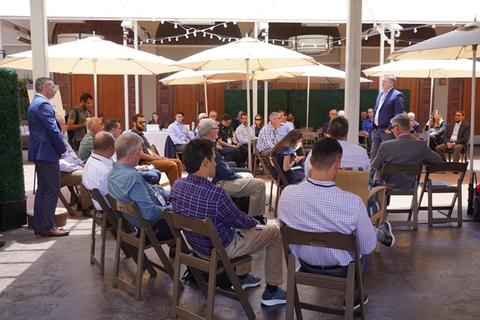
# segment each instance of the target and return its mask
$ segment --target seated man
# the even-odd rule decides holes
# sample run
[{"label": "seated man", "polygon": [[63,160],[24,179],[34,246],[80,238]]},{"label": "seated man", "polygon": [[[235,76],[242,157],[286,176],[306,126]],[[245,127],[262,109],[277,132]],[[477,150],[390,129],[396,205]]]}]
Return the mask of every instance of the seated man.
[{"label": "seated man", "polygon": [[281,120],[280,126],[278,130],[278,139],[279,141],[285,137],[290,131],[294,129],[294,124],[288,121],[287,120],[287,112],[281,109],[277,111],[280,117],[280,122]]},{"label": "seated man", "polygon": [[328,130],[329,122],[333,119],[337,117],[338,113],[336,109],[332,109],[330,110],[328,115],[329,117],[328,121],[324,122],[323,126],[322,127],[321,133],[322,135],[326,135],[328,132]]},{"label": "seated man", "polygon": [[143,132],[146,123],[145,118],[142,114],[135,114],[132,119],[132,129],[131,131],[139,135],[142,140],[142,152],[140,162],[141,165],[147,164],[151,164],[157,169],[161,171],[165,172],[169,180],[172,187],[175,180],[181,177],[182,169],[182,164],[180,160],[176,159],[169,158],[163,157],[153,152],[151,148],[150,144],[144,135]]},{"label": "seated man", "polygon": [[[115,152],[115,140],[113,135],[108,132],[103,131],[96,134],[95,136],[92,153],[85,165],[83,172],[83,184],[88,190],[98,189],[103,196],[105,196],[109,193],[108,186],[108,177],[113,166],[114,161],[111,159]],[[101,210],[100,206],[96,201],[92,199],[94,205],[97,210]]]},{"label": "seated man", "polygon": [[[425,142],[414,137],[409,133],[410,127],[410,119],[406,113],[401,113],[392,118],[391,123],[392,126],[391,130],[397,139],[385,141],[381,143],[376,156],[372,162],[372,168],[378,171],[385,164],[398,164],[411,165],[423,163],[437,163],[442,162],[441,157],[430,149]],[[408,189],[412,187],[415,181],[415,177],[411,176],[400,175],[396,176],[388,176],[382,177],[385,183],[395,188]]]},{"label": "seated man", "polygon": [[445,139],[445,143],[439,145],[434,149],[445,161],[445,153],[449,150],[453,150],[453,161],[458,162],[462,151],[469,140],[470,134],[470,126],[464,122],[465,115],[463,111],[456,111],[455,116],[455,123],[448,124],[447,127]]},{"label": "seated man", "polygon": [[[341,146],[343,151],[340,168],[349,168],[360,169],[363,171],[370,171],[371,167],[370,160],[366,150],[358,145],[348,142],[347,138],[349,126],[347,118],[342,117],[337,117],[331,120],[327,131],[328,131],[329,136],[337,140]],[[307,157],[304,165],[306,177],[307,175],[308,177],[311,169],[310,159],[312,154],[310,153]]]},{"label": "seated man", "polygon": [[[238,209],[224,190],[208,180],[215,176],[216,166],[216,159],[213,142],[205,139],[197,139],[188,143],[183,152],[183,159],[188,177],[177,180],[172,189],[172,203],[174,212],[199,219],[211,218],[215,225],[218,234],[225,248],[227,255],[232,258],[255,253],[265,248],[265,273],[266,287],[262,297],[261,305],[270,306],[286,303],[286,293],[279,286],[283,283],[282,268],[282,250],[281,237],[278,227],[274,225],[258,226],[256,220],[246,215]],[[209,239],[195,233],[185,232],[185,236],[188,242],[198,254],[210,257],[213,246]],[[255,287],[260,284],[260,280],[248,274],[248,270],[237,269],[243,288]]]},{"label": "seated man", "polygon": [[[113,167],[108,177],[108,186],[109,194],[115,199],[124,201],[133,202],[137,204],[144,219],[150,222],[155,233],[160,241],[165,240],[172,239],[173,236],[163,215],[163,211],[172,207],[168,202],[169,198],[169,193],[158,187],[154,187],[147,183],[135,168],[141,158],[142,152],[142,139],[136,134],[132,132],[125,132],[116,140],[115,145],[117,157],[117,162],[113,164]],[[125,216],[129,223],[136,227],[140,227],[139,221],[129,216]]]},{"label": "seated man", "polygon": [[[363,202],[359,196],[342,190],[335,185],[335,177],[340,167],[342,155],[342,148],[338,141],[332,138],[326,137],[315,143],[313,147],[311,161],[312,169],[311,176],[305,181],[299,184],[287,186],[283,191],[279,200],[278,217],[288,226],[298,230],[310,232],[337,232],[345,234],[356,232],[363,266],[365,266],[366,256],[374,250],[378,241],[389,247],[394,245],[395,239],[391,231],[391,226],[387,221],[376,230],[372,225]],[[309,271],[313,269],[319,273],[342,277],[346,276],[348,264],[353,260],[350,252],[309,246],[291,246],[291,252],[298,257],[303,268]],[[358,295],[354,302],[354,308],[358,308],[360,303]],[[365,304],[369,298],[365,293]]]},{"label": "seated man", "polygon": [[238,143],[243,146],[248,147],[248,141],[254,139],[255,137],[253,133],[252,128],[248,126],[248,120],[247,113],[242,113],[241,117],[240,118],[240,124],[235,131],[235,136],[237,140]]},{"label": "seated man", "polygon": [[[78,157],[64,135],[64,143],[67,151],[62,156],[59,160],[60,172],[60,186],[67,186],[71,187],[80,185],[82,181],[84,162]],[[90,213],[88,196],[82,193],[80,188],[80,199],[75,195],[75,191],[73,188],[69,188],[72,195],[72,200],[79,201],[77,204],[77,209],[82,211],[83,215],[90,217]],[[56,120],[60,124],[61,130],[64,134],[67,132],[67,125],[64,117],[56,115]]]},{"label": "seated man", "polygon": [[416,116],[414,112],[409,112],[408,115],[410,119],[410,133],[421,133],[423,132],[421,127],[419,123],[415,120]]},{"label": "seated man", "polygon": [[262,155],[267,155],[280,140],[278,131],[281,124],[280,114],[276,112],[272,112],[269,116],[269,123],[262,128],[258,136],[257,144],[257,148]]},{"label": "seated man", "polygon": [[225,161],[232,161],[236,162],[237,167],[245,167],[245,162],[247,158],[248,154],[248,149],[238,143],[233,130],[231,126],[232,120],[231,116],[227,113],[223,115],[220,123],[217,144],[220,154],[224,157]]},{"label": "seated man", "polygon": [[78,154],[79,158],[86,163],[90,155],[93,147],[93,141],[95,134],[99,132],[104,130],[103,122],[100,118],[92,117],[87,120],[86,126],[87,130],[87,134],[83,138],[80,143]]},{"label": "seated man", "polygon": [[[136,168],[141,174],[144,179],[149,183],[153,185],[159,184],[161,177],[161,171],[154,168],[151,168],[147,165],[138,165]],[[115,139],[119,137],[122,133],[121,124],[116,118],[111,118],[105,121],[105,131],[111,133]],[[116,155],[111,156],[113,161],[116,161]]]},{"label": "seated man", "polygon": [[[214,146],[216,166],[216,170],[212,182],[222,187],[230,196],[238,198],[249,197],[249,210],[248,214],[251,216],[263,216],[265,212],[265,182],[261,179],[254,178],[251,174],[244,174],[245,178],[244,178],[238,173],[234,172],[222,158],[216,146]],[[218,136],[218,126],[214,119],[203,119],[198,127],[199,138],[206,139],[210,141],[215,142]]]},{"label": "seated man", "polygon": [[194,133],[188,130],[183,123],[184,116],[183,112],[177,112],[175,116],[175,121],[168,126],[167,132],[170,137],[175,145],[175,147],[177,152],[182,152],[184,147],[190,140],[194,139]]}]

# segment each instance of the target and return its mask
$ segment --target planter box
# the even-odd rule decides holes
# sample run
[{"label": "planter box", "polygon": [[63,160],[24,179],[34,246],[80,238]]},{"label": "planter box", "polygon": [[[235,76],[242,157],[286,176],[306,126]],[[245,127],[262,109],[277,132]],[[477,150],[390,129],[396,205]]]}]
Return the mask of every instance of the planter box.
[{"label": "planter box", "polygon": [[8,202],[0,203],[0,230],[2,231],[14,228],[17,228],[27,223],[26,214],[26,199],[18,201],[12,202]]}]

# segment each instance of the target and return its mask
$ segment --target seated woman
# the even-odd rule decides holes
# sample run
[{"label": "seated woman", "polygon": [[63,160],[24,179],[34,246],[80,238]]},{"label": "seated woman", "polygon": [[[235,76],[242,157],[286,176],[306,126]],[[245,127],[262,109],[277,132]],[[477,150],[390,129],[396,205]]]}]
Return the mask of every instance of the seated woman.
[{"label": "seated woman", "polygon": [[165,123],[159,119],[159,116],[157,112],[153,112],[152,115],[152,119],[147,123],[150,124],[157,124],[159,125],[159,129],[161,129],[165,128]]},{"label": "seated woman", "polygon": [[425,132],[429,133],[430,139],[430,143],[429,145],[432,150],[435,150],[436,146],[440,145],[440,144],[444,143],[444,133],[445,135],[447,125],[445,119],[444,121],[439,110],[434,110],[430,119],[425,126]]},{"label": "seated woman", "polygon": [[301,181],[305,178],[304,169],[298,164],[303,160],[304,156],[297,156],[296,151],[301,144],[303,136],[301,130],[294,129],[289,132],[284,138],[275,145],[271,152],[271,156],[275,158],[280,166],[287,179],[289,184],[293,184],[297,183]]}]

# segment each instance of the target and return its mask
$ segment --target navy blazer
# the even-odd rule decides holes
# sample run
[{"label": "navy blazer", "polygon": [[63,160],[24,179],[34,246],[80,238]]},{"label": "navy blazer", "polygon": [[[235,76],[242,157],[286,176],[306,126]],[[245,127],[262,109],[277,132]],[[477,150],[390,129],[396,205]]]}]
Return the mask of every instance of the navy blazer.
[{"label": "navy blazer", "polygon": [[29,106],[27,115],[30,134],[29,138],[28,155],[29,161],[44,161],[54,163],[58,162],[64,152],[66,152],[66,149],[61,131],[55,117],[55,113],[53,107],[47,99],[39,95],[36,95]]},{"label": "navy blazer", "polygon": [[[390,121],[395,115],[400,114],[404,112],[405,100],[403,93],[393,88],[388,92],[388,93],[379,112],[378,119],[378,127],[382,129],[389,128],[391,127]],[[378,107],[379,102],[383,93],[379,93],[376,100],[376,104],[374,110],[374,115],[376,114]]]}]

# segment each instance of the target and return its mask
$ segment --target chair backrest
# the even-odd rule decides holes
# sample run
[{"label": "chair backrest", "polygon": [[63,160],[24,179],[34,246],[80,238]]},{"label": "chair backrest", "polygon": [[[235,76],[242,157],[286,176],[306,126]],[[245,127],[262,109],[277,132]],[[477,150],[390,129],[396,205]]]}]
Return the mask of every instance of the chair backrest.
[{"label": "chair backrest", "polygon": [[269,161],[271,166],[275,172],[277,176],[277,179],[279,183],[282,187],[287,186],[289,183],[287,178],[280,165],[275,157],[269,155],[268,157],[267,155],[267,160]]},{"label": "chair backrest", "polygon": [[176,150],[175,145],[173,141],[169,135],[168,135],[165,142],[164,152],[164,156],[168,158],[176,158]]},{"label": "chair backrest", "polygon": [[266,163],[269,162],[264,160],[266,160],[264,156],[263,157],[258,149],[257,150],[256,144],[256,140],[252,140],[252,144],[254,152],[255,152],[255,156],[261,164],[264,169],[264,174],[266,174],[269,179],[274,180],[274,178],[272,177],[270,169],[272,167],[268,164]]},{"label": "chair backrest", "polygon": [[366,207],[367,206],[369,191],[369,181],[370,175],[368,171],[357,171],[345,169],[342,169],[338,171],[335,181],[337,186],[341,189],[355,194],[361,197]]},{"label": "chair backrest", "polygon": [[307,245],[333,249],[344,250],[353,253],[355,259],[360,258],[358,247],[356,234],[355,232],[349,235],[335,232],[328,233],[318,232],[309,232],[297,230],[287,226],[287,225],[281,222],[281,228],[282,238],[284,245],[285,252],[289,252],[289,245]]},{"label": "chair backrest", "polygon": [[129,202],[116,199],[115,204],[113,208],[125,216],[130,216],[141,221],[142,223],[147,221],[143,218],[143,217],[140,210],[138,206],[135,202]]},{"label": "chair backrest", "polygon": [[426,172],[425,181],[429,179],[431,173],[446,173],[450,172],[457,173],[459,174],[458,179],[459,185],[463,182],[466,172],[468,166],[468,162],[444,162],[440,163],[436,163],[428,164],[426,167]]},{"label": "chair backrest", "polygon": [[384,164],[382,168],[382,174],[385,175],[402,175],[413,176],[421,174],[422,170],[422,164],[404,165],[406,164]]},{"label": "chair backrest", "polygon": [[102,211],[106,212],[111,211],[111,208],[104,197],[101,193],[97,188],[93,188],[95,189],[86,189],[91,198],[97,202],[101,208]]},{"label": "chair backrest", "polygon": [[381,170],[380,179],[383,181],[388,181],[388,190],[397,189],[412,190],[418,187],[423,168],[422,164],[411,164],[407,165],[403,164],[384,164]]}]

